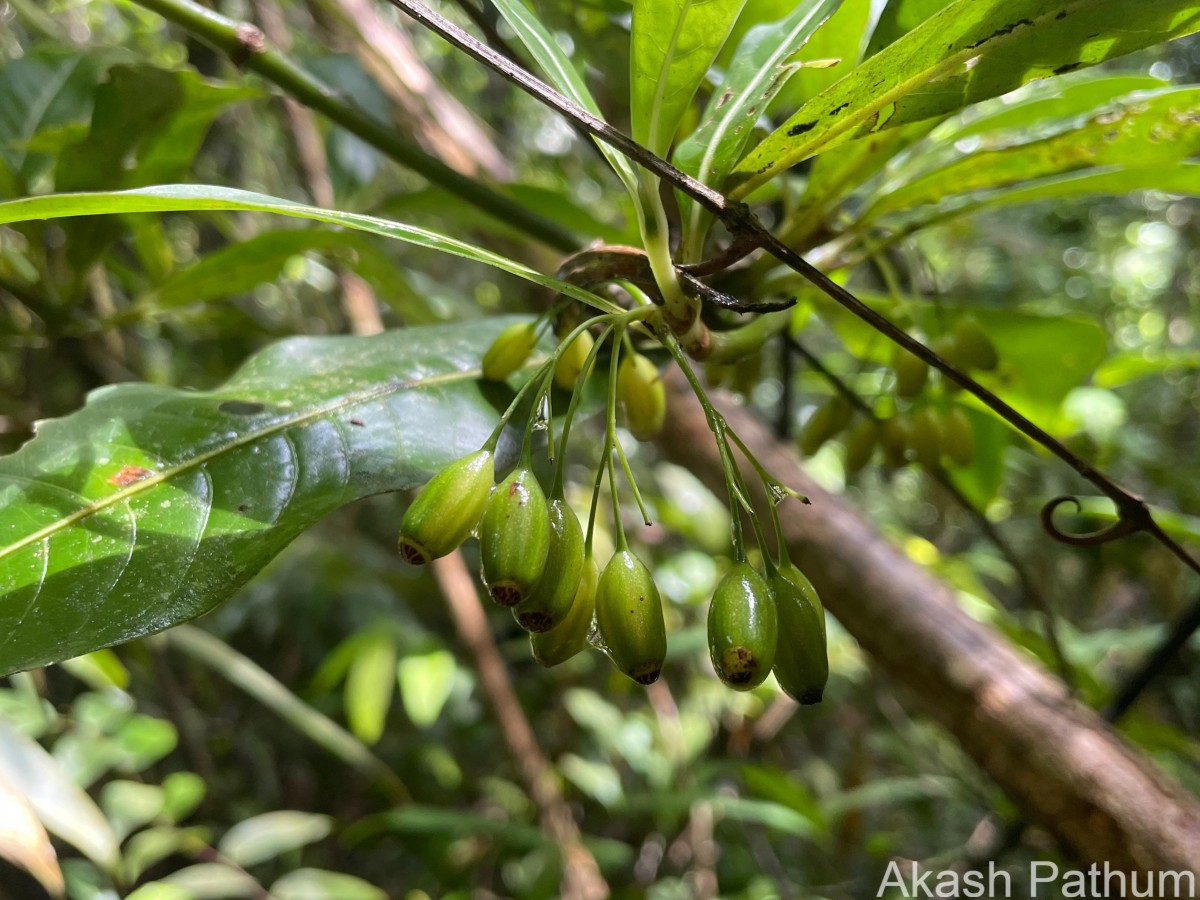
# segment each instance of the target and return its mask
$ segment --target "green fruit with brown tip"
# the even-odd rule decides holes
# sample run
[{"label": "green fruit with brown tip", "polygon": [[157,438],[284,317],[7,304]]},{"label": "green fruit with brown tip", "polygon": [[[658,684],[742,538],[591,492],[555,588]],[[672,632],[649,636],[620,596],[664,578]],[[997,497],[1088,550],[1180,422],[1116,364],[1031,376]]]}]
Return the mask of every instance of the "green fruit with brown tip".
[{"label": "green fruit with brown tip", "polygon": [[504,381],[524,365],[530,356],[536,344],[537,336],[533,323],[516,323],[503,329],[486,351],[482,360],[482,374],[484,378],[496,381]]},{"label": "green fruit with brown tip", "polygon": [[[964,355],[962,346],[954,334],[943,334],[931,343],[930,348],[959,371],[965,371],[970,368],[968,361]],[[958,389],[958,385],[948,379],[943,375],[943,384],[950,389]]]},{"label": "green fruit with brown tip", "polygon": [[399,549],[405,560],[413,564],[423,564],[452,552],[470,536],[482,516],[494,484],[494,457],[491,451],[480,450],[457,460],[444,468],[427,483],[404,514],[400,530]]},{"label": "green fruit with brown tip", "polygon": [[921,394],[928,380],[929,372],[929,367],[927,363],[903,347],[896,346],[894,350],[892,365],[895,375],[895,392],[897,396],[907,399],[911,399]]},{"label": "green fruit with brown tip", "polygon": [[769,585],[748,563],[740,562],[717,585],[709,608],[707,631],[711,662],[721,682],[736,690],[743,691],[756,687],[765,680],[774,665],[778,633],[778,626],[775,601]]},{"label": "green fruit with brown tip", "polygon": [[532,592],[514,608],[514,615],[521,627],[530,632],[539,633],[548,631],[560,624],[567,615],[578,590],[584,560],[584,545],[582,529],[574,512],[562,498],[555,498],[548,502],[549,546],[544,571]]},{"label": "green fruit with brown tip", "polygon": [[974,457],[975,450],[974,431],[971,421],[961,408],[953,406],[943,412],[940,421],[941,452],[956,466],[963,467],[970,465]]},{"label": "green fruit with brown tip", "polygon": [[600,636],[612,660],[619,670],[640,684],[647,685],[658,680],[666,653],[665,621],[660,594],[647,567],[629,550],[620,550],[613,556],[600,575],[596,596],[596,619]]},{"label": "green fruit with brown tip", "polygon": [[930,470],[938,468],[942,451],[940,422],[933,409],[927,407],[918,411],[912,418],[909,439],[909,450],[916,461]]},{"label": "green fruit with brown tip", "polygon": [[797,702],[805,705],[819,703],[822,699],[829,672],[824,609],[816,592],[806,576],[790,562],[780,567],[769,582],[776,602],[779,634],[773,672],[782,689]]},{"label": "green fruit with brown tip", "polygon": [[958,349],[959,356],[968,367],[984,371],[990,371],[996,368],[1000,361],[994,344],[977,321],[970,317],[962,317],[956,322],[953,333]]},{"label": "green fruit with brown tip", "polygon": [[550,525],[548,505],[543,492],[532,470],[522,466],[513,471],[493,492],[484,509],[479,531],[483,579],[493,600],[501,606],[513,607],[531,594],[543,573],[550,546]]},{"label": "green fruit with brown tip", "polygon": [[589,638],[594,617],[599,570],[594,558],[590,554],[583,560],[578,587],[568,612],[562,622],[548,632],[530,634],[531,647],[534,658],[541,666],[548,668],[562,664],[590,646]]},{"label": "green fruit with brown tip", "polygon": [[853,474],[859,472],[870,462],[880,438],[880,427],[876,421],[870,418],[863,418],[853,426],[846,437],[844,457],[844,467],[847,474]]},{"label": "green fruit with brown tip", "polygon": [[582,331],[563,351],[556,362],[554,372],[554,381],[562,390],[572,391],[594,346],[594,339],[589,331]]},{"label": "green fruit with brown tip", "polygon": [[816,409],[803,428],[800,440],[800,449],[805,457],[814,456],[824,443],[838,434],[847,426],[853,413],[851,406],[845,398],[838,394],[829,398]]},{"label": "green fruit with brown tip", "polygon": [[635,352],[627,355],[621,360],[618,370],[616,391],[618,401],[625,408],[627,428],[636,438],[643,441],[651,440],[661,432],[665,420],[666,402],[665,389],[658,369],[648,357]]},{"label": "green fruit with brown tip", "polygon": [[904,416],[896,415],[884,421],[880,430],[880,444],[883,450],[885,462],[889,467],[896,468],[903,467],[907,462],[907,456],[911,429]]}]

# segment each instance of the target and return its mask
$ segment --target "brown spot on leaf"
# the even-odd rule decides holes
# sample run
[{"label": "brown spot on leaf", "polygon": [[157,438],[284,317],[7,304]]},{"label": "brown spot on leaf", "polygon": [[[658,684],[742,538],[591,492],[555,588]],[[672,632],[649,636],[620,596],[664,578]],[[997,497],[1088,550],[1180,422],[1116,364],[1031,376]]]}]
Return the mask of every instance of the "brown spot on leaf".
[{"label": "brown spot on leaf", "polygon": [[262,403],[248,401],[234,400],[227,400],[218,405],[218,411],[233,415],[253,415],[262,412],[265,408]]},{"label": "brown spot on leaf", "polygon": [[126,465],[120,470],[108,479],[109,483],[115,485],[123,487],[142,481],[154,474],[153,471],[144,467],[133,465]]},{"label": "brown spot on leaf", "polygon": [[360,427],[364,427],[365,425],[364,421],[360,419],[356,418],[352,418],[348,420],[350,425]]},{"label": "brown spot on leaf", "polygon": [[811,121],[806,123],[800,123],[788,130],[787,134],[790,136],[797,136],[806,133],[816,126],[816,121]]}]

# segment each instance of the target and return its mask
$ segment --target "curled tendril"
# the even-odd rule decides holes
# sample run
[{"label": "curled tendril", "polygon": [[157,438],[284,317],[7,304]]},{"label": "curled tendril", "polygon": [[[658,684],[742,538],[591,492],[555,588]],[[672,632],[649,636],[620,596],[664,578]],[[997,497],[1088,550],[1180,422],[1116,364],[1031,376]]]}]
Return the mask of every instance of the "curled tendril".
[{"label": "curled tendril", "polygon": [[1043,528],[1052,538],[1063,543],[1078,547],[1099,546],[1120,539],[1142,529],[1141,524],[1124,516],[1108,527],[1092,532],[1081,534],[1071,534],[1058,529],[1053,520],[1055,511],[1065,503],[1072,503],[1078,512],[1082,512],[1082,507],[1078,499],[1072,496],[1059,496],[1046,503],[1041,510],[1041,520]]}]

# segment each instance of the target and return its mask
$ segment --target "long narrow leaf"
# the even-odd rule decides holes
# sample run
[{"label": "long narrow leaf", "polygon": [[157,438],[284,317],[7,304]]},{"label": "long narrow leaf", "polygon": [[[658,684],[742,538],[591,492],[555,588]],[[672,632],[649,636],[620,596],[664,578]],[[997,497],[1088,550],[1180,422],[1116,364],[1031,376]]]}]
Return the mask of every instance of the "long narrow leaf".
[{"label": "long narrow leaf", "polygon": [[[580,106],[598,117],[603,118],[599,108],[579,73],[548,30],[522,0],[492,0],[497,9],[557,89]],[[636,201],[637,193],[637,177],[630,162],[607,144],[597,141],[597,145]]]},{"label": "long narrow leaf", "polygon": [[940,13],[914,29],[808,103],[748,155],[730,175],[731,197],[740,198],[793,164],[851,140],[910,123],[931,119],[1011,90],[1027,82],[1092,65],[1200,29],[1200,4],[1193,0],[1143,0],[1132,9],[1126,0],[957,0]]},{"label": "long narrow leaf", "polygon": [[[841,0],[810,0],[801,4],[783,21],[755,26],[743,37],[723,82],[710,100],[699,126],[676,150],[674,161],[679,168],[710,186],[719,187],[749,142],[755,122],[801,64],[792,59],[837,7]],[[702,211],[689,197],[681,196],[680,203],[689,224],[686,233],[695,233],[701,226]]]},{"label": "long narrow leaf", "polygon": [[597,296],[560,280],[544,275],[516,261],[468,243],[428,230],[372,216],[322,209],[248,191],[207,185],[163,185],[127,191],[48,195],[0,203],[0,225],[28,220],[123,213],[213,210],[259,211],[333,224],[380,235],[486,264],[572,297],[588,305],[608,307],[608,303]]},{"label": "long narrow leaf", "polygon": [[634,0],[631,46],[631,97],[630,108],[633,137],[660,156],[667,154],[680,121],[747,0]]}]

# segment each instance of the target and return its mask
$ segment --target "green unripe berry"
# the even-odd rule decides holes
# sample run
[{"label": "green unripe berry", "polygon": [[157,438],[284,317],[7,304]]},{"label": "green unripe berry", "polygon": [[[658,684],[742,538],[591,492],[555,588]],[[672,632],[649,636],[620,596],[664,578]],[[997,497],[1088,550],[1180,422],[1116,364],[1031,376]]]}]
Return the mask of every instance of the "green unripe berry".
[{"label": "green unripe berry", "polygon": [[912,418],[909,440],[909,448],[914,459],[922,465],[931,470],[937,469],[940,463],[941,451],[941,428],[937,415],[932,408],[927,407],[918,411]]},{"label": "green unripe berry", "polygon": [[958,345],[960,357],[968,367],[989,372],[997,367],[999,359],[995,346],[977,321],[969,317],[962,317],[956,322],[953,333],[954,338]]},{"label": "green unripe berry", "polygon": [[532,592],[514,608],[514,615],[521,627],[530,632],[539,633],[548,631],[557,626],[567,616],[579,587],[584,557],[584,543],[582,529],[574,512],[563,499],[557,498],[548,502],[549,545],[544,572]]},{"label": "green unripe berry", "polygon": [[711,662],[720,680],[729,687],[741,691],[750,690],[763,682],[771,671],[776,655],[778,626],[775,601],[769,585],[748,563],[740,562],[717,585],[709,608],[707,631]]},{"label": "green unripe berry", "polygon": [[[932,350],[948,362],[959,371],[965,371],[970,368],[968,361],[965,357],[962,346],[954,334],[944,334],[933,341],[930,346]],[[943,383],[948,389],[957,390],[958,386],[943,375]]]},{"label": "green unripe berry", "polygon": [[600,636],[617,669],[644,686],[655,682],[660,674],[666,651],[665,621],[660,594],[647,567],[629,550],[621,550],[614,555],[601,573],[596,593],[596,618]]},{"label": "green unripe berry", "polygon": [[857,473],[869,463],[880,438],[880,428],[877,422],[870,418],[863,418],[853,426],[847,436],[845,444],[844,465],[847,474]]},{"label": "green unripe berry", "polygon": [[516,323],[503,329],[484,354],[482,362],[482,373],[484,378],[496,381],[504,381],[524,365],[533,351],[537,338],[535,327],[532,323]]},{"label": "green unripe berry", "polygon": [[975,448],[974,431],[971,421],[961,408],[954,406],[944,411],[939,422],[941,434],[941,449],[954,465],[961,467],[970,465],[974,457]]},{"label": "green unripe berry", "polygon": [[849,424],[853,411],[848,401],[839,394],[835,394],[818,407],[806,423],[801,433],[800,448],[803,455],[807,457],[814,455],[824,443],[841,432]]},{"label": "green unripe berry", "polygon": [[654,438],[661,432],[665,418],[666,404],[665,389],[658,369],[648,357],[638,353],[633,353],[625,356],[620,362],[617,378],[617,399],[625,408],[627,429],[639,440],[646,441]]},{"label": "green unripe berry", "polygon": [[550,523],[548,506],[543,492],[532,470],[525,467],[519,467],[494,490],[485,507],[480,525],[481,558],[484,581],[493,600],[501,606],[514,606],[530,595],[543,573],[550,546]]},{"label": "green unripe berry", "polygon": [[547,668],[555,666],[567,661],[589,646],[589,638],[594,616],[599,570],[594,558],[590,554],[583,560],[578,587],[568,612],[562,622],[548,632],[530,634],[532,654],[539,664]]},{"label": "green unripe berry", "polygon": [[555,364],[554,381],[562,390],[573,391],[594,345],[594,339],[589,331],[583,331],[565,348]]},{"label": "green unripe berry", "polygon": [[709,362],[704,365],[705,380],[710,387],[715,388],[721,387],[726,385],[733,379],[735,368],[733,364],[723,363],[715,363]]},{"label": "green unripe berry", "polygon": [[893,468],[903,467],[907,461],[907,455],[910,438],[910,426],[904,417],[897,415],[886,420],[881,426],[880,443],[883,451],[886,464]]},{"label": "green unripe berry", "polygon": [[801,704],[815,704],[821,701],[829,673],[824,610],[816,592],[804,574],[791,563],[781,566],[770,581],[777,608],[779,637],[773,671],[779,684],[787,694]]},{"label": "green unripe berry", "polygon": [[489,450],[481,450],[458,459],[442,470],[429,481],[406,511],[401,523],[399,549],[405,560],[413,564],[423,564],[452,552],[466,540],[479,522],[493,487],[494,477],[494,456]]},{"label": "green unripe berry", "polygon": [[895,394],[908,400],[920,395],[928,381],[929,365],[921,359],[902,347],[896,346],[893,353],[892,366],[895,372]]}]

